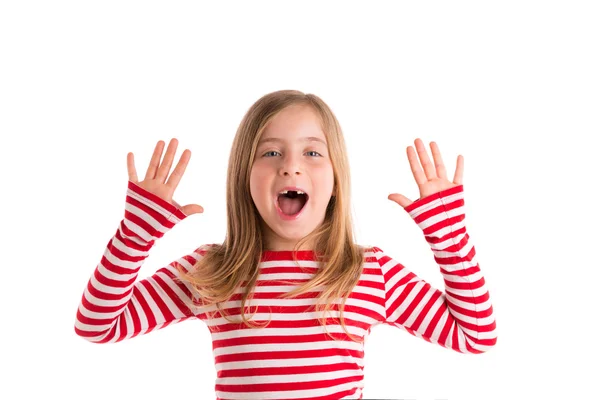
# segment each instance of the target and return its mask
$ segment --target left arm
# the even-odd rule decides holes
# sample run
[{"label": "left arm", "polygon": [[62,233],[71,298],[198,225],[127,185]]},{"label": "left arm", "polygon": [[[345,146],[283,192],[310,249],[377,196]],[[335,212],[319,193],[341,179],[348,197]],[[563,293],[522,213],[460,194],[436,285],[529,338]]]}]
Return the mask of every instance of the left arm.
[{"label": "left arm", "polygon": [[459,154],[453,182],[448,180],[439,148],[435,142],[430,143],[434,162],[432,163],[421,140],[415,139],[416,154],[412,146],[407,147],[407,154],[411,169],[420,192],[420,198],[413,202],[403,195],[394,192],[387,197],[402,206],[420,227],[434,254],[435,259],[444,278],[445,292],[439,291],[376,248],[376,257],[382,269],[385,286],[385,322],[404,328],[411,333],[463,353],[482,353],[496,344],[496,322],[486,285],[475,257],[475,250],[469,239],[464,222],[464,205],[462,180],[464,160]]},{"label": "left arm", "polygon": [[374,248],[374,254],[382,269],[385,288],[385,323],[401,328],[416,336],[462,353],[483,353],[496,344],[496,322],[485,281],[475,257],[475,249],[469,238],[464,222],[464,209],[463,186],[461,185],[429,196],[413,203],[405,209],[422,230],[434,254],[434,258],[439,267],[444,279],[445,292],[438,290],[386,254],[380,248]]}]

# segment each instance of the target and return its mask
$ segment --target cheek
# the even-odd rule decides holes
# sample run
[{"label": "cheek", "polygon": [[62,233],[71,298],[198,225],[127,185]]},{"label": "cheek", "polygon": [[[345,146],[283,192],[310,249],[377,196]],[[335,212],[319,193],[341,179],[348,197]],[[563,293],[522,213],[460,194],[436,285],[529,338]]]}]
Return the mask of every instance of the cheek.
[{"label": "cheek", "polygon": [[320,182],[320,184],[326,187],[333,187],[334,183],[334,175],[332,166],[330,164],[326,164],[320,167],[319,167],[317,171],[315,171],[318,178]]},{"label": "cheek", "polygon": [[259,167],[253,166],[251,170],[250,179],[250,191],[254,200],[259,196],[264,193],[265,188],[267,185],[267,181],[265,171]]},{"label": "cheek", "polygon": [[255,200],[255,197],[257,189],[256,185],[258,181],[257,176],[256,170],[254,167],[251,169],[249,185],[250,185],[250,191],[252,199]]}]

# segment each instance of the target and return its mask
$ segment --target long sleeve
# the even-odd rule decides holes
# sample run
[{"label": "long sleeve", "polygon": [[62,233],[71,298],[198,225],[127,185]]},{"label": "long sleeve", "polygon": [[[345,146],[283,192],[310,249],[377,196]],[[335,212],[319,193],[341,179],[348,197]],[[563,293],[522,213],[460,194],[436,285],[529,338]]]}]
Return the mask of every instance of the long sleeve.
[{"label": "long sleeve", "polygon": [[416,336],[462,353],[483,353],[496,344],[496,322],[486,283],[475,257],[475,249],[469,238],[465,225],[463,184],[437,193],[416,201],[405,209],[422,230],[443,276],[445,292],[436,289],[387,255],[380,248],[375,248],[375,255],[382,269],[385,289],[385,323],[401,328]]},{"label": "long sleeve", "polygon": [[167,202],[129,181],[127,191],[125,206],[125,215],[116,233],[109,242],[103,255],[92,275],[83,294],[76,314],[75,329],[76,334],[91,342],[100,343],[116,342],[150,332],[184,320],[194,316],[183,300],[192,297],[189,286],[175,279],[179,275],[174,265],[179,264],[188,270],[201,256],[200,248],[161,268],[148,278],[137,281],[138,272],[156,241],[186,216],[179,208]]}]

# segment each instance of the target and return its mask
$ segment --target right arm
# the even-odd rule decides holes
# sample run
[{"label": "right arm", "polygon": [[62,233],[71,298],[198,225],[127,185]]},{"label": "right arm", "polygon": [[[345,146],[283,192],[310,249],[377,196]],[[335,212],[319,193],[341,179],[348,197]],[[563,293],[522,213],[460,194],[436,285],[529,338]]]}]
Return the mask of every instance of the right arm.
[{"label": "right arm", "polygon": [[160,269],[150,277],[136,282],[139,270],[156,241],[187,216],[178,208],[129,181],[127,190],[125,215],[114,237],[110,240],[100,262],[93,273],[84,292],[76,314],[75,329],[76,334],[91,342],[100,343],[116,342],[150,332],[187,319],[195,315],[188,306],[191,296],[191,287],[177,280],[179,273],[174,266],[178,264],[189,270],[204,253],[200,248]]},{"label": "right arm", "polygon": [[102,258],[91,277],[84,292],[76,314],[75,333],[91,342],[100,343],[115,342],[159,329],[194,316],[188,305],[192,296],[191,286],[179,280],[178,264],[187,271],[206,253],[200,248],[160,269],[150,277],[136,282],[139,270],[156,241],[174,226],[191,214],[203,213],[201,205],[191,204],[181,207],[172,197],[191,156],[189,149],[184,151],[178,164],[168,178],[177,146],[177,139],[172,139],[162,161],[163,141],[157,143],[144,179],[138,182],[133,153],[127,153],[127,163],[129,179],[126,200],[125,216],[115,235],[109,242]]}]

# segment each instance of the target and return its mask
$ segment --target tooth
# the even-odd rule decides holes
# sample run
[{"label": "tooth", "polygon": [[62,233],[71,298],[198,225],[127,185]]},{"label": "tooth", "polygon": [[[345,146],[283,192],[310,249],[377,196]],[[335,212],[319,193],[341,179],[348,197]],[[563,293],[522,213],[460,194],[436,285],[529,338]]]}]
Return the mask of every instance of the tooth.
[{"label": "tooth", "polygon": [[[290,191],[286,190],[282,190],[284,191],[279,192],[279,194],[284,194],[284,195],[288,193]],[[294,191],[298,194],[305,194],[305,192],[298,190]]]}]

